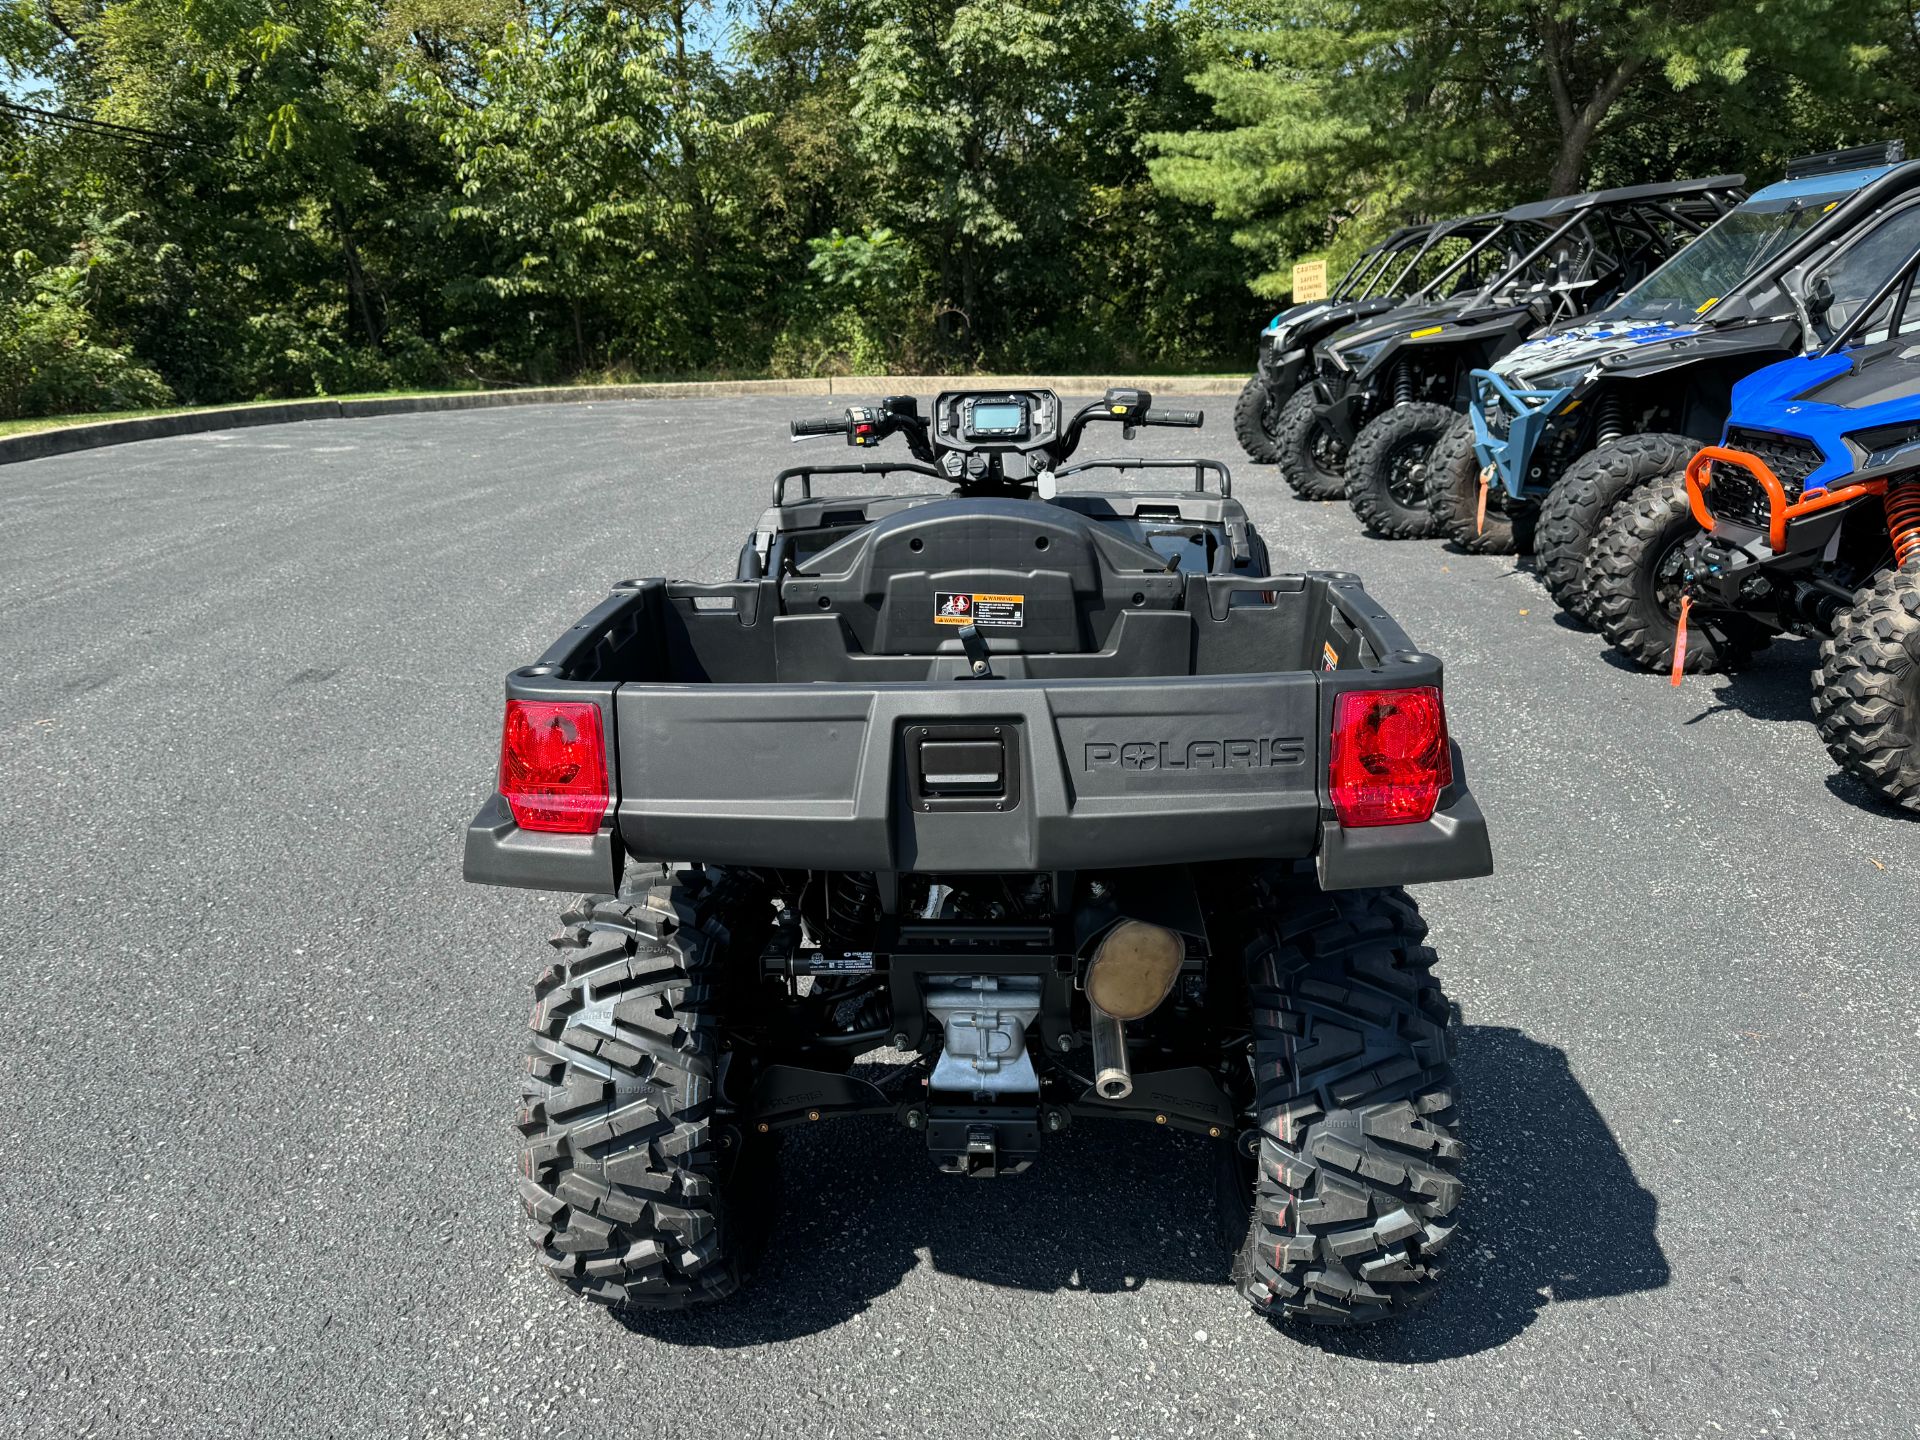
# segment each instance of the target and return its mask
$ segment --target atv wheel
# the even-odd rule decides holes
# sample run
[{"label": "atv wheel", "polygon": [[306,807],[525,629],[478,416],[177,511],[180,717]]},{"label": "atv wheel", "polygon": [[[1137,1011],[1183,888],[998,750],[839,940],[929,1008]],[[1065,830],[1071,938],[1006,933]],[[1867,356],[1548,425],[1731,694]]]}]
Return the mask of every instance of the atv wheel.
[{"label": "atv wheel", "polygon": [[1412,901],[1400,890],[1321,891],[1277,878],[1257,885],[1245,959],[1250,990],[1260,1142],[1252,1224],[1235,1267],[1235,1282],[1258,1312],[1331,1324],[1363,1323],[1398,1315],[1430,1298],[1438,1272],[1433,1258],[1450,1238],[1461,1187],[1450,1078],[1449,1007],[1430,971],[1436,956],[1422,943],[1427,929]]},{"label": "atv wheel", "polygon": [[1236,436],[1249,457],[1256,463],[1271,464],[1278,462],[1277,436],[1280,413],[1287,396],[1277,395],[1263,370],[1257,370],[1243,388],[1234,407],[1233,423]]},{"label": "atv wheel", "polygon": [[656,868],[618,897],[588,897],[562,917],[563,930],[551,941],[561,956],[538,980],[520,1114],[519,1190],[528,1216],[527,1234],[542,1264],[567,1287],[610,1306],[673,1308],[726,1296],[741,1282],[744,1237],[727,1209],[727,1192],[744,1183],[743,1166],[767,1159],[765,1143],[715,1123],[721,1052],[719,1017],[730,970],[753,964],[764,942],[772,907],[755,883],[723,871],[688,871],[669,881]]},{"label": "atv wheel", "polygon": [[1560,607],[1581,619],[1598,624],[1598,615],[1589,594],[1588,555],[1606,517],[1628,494],[1649,483],[1681,472],[1701,444],[1676,434],[1654,433],[1627,436],[1589,452],[1570,464],[1541,504],[1536,543],[1537,560],[1546,587]]},{"label": "atv wheel", "polygon": [[1814,709],[1819,733],[1835,761],[1902,809],[1920,814],[1920,559],[1910,559],[1902,568],[1888,571],[1858,593],[1854,606],[1836,617],[1830,639],[1823,643],[1814,677]]},{"label": "atv wheel", "polygon": [[1336,499],[1344,495],[1346,450],[1323,425],[1312,386],[1303,386],[1288,398],[1280,412],[1276,434],[1276,450],[1283,477],[1299,497],[1312,500]]},{"label": "atv wheel", "polygon": [[[1670,670],[1678,629],[1684,544],[1701,532],[1691,513],[1684,486],[1663,479],[1645,484],[1614,506],[1591,545],[1586,566],[1593,619],[1616,647],[1650,671]],[[1752,617],[1719,612],[1690,621],[1685,673],[1710,673],[1737,670],[1770,641],[1770,629]]]},{"label": "atv wheel", "polygon": [[1538,507],[1532,500],[1512,500],[1498,484],[1489,491],[1484,526],[1480,525],[1480,466],[1470,420],[1460,416],[1437,446],[1429,463],[1429,506],[1434,518],[1435,531],[1466,551],[1483,554],[1522,554],[1532,549]]},{"label": "atv wheel", "polygon": [[1449,433],[1459,416],[1448,406],[1427,402],[1410,402],[1396,405],[1365,427],[1356,440],[1345,466],[1346,496],[1368,532],[1390,539],[1424,538],[1439,533],[1427,499],[1429,472],[1436,447]]}]

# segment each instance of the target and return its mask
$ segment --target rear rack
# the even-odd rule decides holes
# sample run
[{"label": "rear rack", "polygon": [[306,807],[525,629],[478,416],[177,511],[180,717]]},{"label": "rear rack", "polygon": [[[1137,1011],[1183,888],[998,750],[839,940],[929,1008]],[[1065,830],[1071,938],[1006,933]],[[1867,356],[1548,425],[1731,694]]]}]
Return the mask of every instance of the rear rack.
[{"label": "rear rack", "polygon": [[[773,483],[772,504],[776,509],[786,505],[789,482],[799,482],[799,501],[813,500],[811,481],[815,475],[884,475],[899,473],[923,475],[951,484],[955,477],[916,461],[797,466],[779,472]],[[1152,457],[1088,460],[1055,472],[1056,479],[1103,468],[1123,472],[1131,470],[1170,469],[1194,471],[1194,491],[1207,492],[1206,476],[1209,472],[1219,475],[1218,495],[1231,499],[1231,473],[1226,465],[1215,460]]]}]

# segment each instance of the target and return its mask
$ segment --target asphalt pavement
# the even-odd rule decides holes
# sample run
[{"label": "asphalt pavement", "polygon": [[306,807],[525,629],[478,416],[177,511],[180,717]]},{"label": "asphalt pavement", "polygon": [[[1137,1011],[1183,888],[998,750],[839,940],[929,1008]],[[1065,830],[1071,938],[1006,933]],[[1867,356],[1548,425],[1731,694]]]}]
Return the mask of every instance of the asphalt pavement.
[{"label": "asphalt pavement", "polygon": [[[0,468],[0,967],[9,1000],[0,1064],[0,1432],[40,1436],[1616,1436],[1904,1436],[1920,1433],[1919,1140],[1920,830],[1835,773],[1810,724],[1807,642],[1778,643],[1750,673],[1670,685],[1610,661],[1599,638],[1569,626],[1515,561],[1366,539],[1344,505],[1296,502],[1268,468],[1236,463],[1235,478],[1280,567],[1353,569],[1448,670],[1449,714],[1495,836],[1495,877],[1418,890],[1458,1003],[1469,1202],[1444,1296],[1399,1326],[1345,1335],[1275,1328],[1226,1286],[1199,1146],[1129,1124],[1078,1126],[1027,1177],[968,1183],[937,1175],[909,1131],[856,1121],[795,1135],[770,1193],[777,1245],[753,1288],[721,1310],[624,1322],[553,1287],[523,1251],[509,1165],[529,993],[556,907],[552,897],[461,884],[461,832],[491,788],[503,672],[530,660],[621,577],[724,578],[789,449],[783,421],[821,402],[759,398],[594,404],[321,422],[152,441]],[[1218,396],[1207,432],[1148,432],[1149,452],[1235,452]]]}]

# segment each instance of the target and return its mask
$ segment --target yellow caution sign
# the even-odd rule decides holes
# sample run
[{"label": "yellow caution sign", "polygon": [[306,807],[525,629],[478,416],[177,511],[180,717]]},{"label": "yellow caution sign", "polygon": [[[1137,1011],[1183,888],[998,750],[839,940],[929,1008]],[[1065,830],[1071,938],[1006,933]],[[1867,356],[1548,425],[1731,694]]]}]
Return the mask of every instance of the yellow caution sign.
[{"label": "yellow caution sign", "polygon": [[1292,297],[1296,303],[1323,300],[1328,294],[1327,266],[1323,259],[1295,264],[1293,268]]}]

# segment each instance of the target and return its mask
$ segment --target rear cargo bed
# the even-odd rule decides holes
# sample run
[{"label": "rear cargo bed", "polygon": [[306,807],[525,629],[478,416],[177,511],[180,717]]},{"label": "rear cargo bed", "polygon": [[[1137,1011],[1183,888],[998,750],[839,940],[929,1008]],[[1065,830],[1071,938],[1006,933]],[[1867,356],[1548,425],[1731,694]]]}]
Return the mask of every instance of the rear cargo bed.
[{"label": "rear cargo bed", "polygon": [[1459,770],[1428,823],[1349,832],[1334,822],[1326,797],[1327,742],[1335,697],[1345,690],[1441,685],[1440,661],[1420,652],[1351,575],[1315,573],[1273,577],[1166,575],[1122,600],[1099,650],[1059,653],[1029,649],[1035,636],[988,635],[994,679],[975,678],[956,639],[936,655],[869,653],[833,596],[819,610],[768,580],[707,586],[650,580],[622,584],[536,664],[508,676],[509,699],[591,701],[599,705],[619,800],[597,836],[536,835],[518,830],[498,796],[472,825],[467,848],[468,879],[554,888],[609,889],[623,857],[786,868],[900,872],[1085,870],[1236,858],[1315,858],[1328,887],[1458,878],[1491,869],[1484,826]]}]

